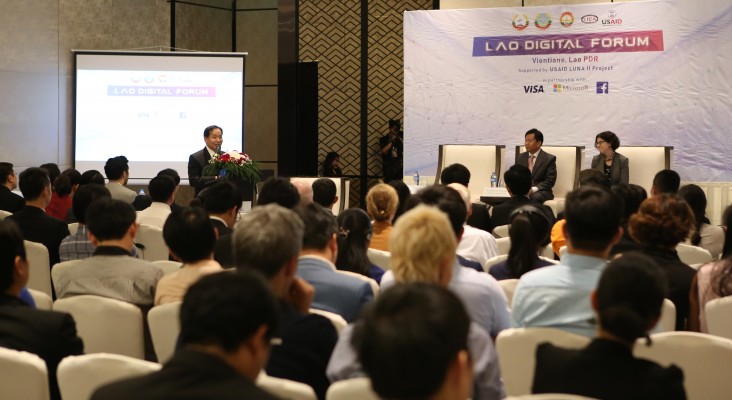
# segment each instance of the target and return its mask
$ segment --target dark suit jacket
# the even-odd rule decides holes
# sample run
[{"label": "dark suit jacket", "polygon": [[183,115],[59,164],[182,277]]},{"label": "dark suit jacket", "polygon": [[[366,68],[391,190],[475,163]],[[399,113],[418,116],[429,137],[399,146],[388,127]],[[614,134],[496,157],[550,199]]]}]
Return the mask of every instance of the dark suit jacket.
[{"label": "dark suit jacket", "polygon": [[668,297],[674,304],[676,308],[676,325],[675,330],[679,331],[687,329],[686,322],[689,315],[690,305],[689,294],[691,289],[691,285],[697,271],[681,261],[675,250],[662,248],[657,246],[643,246],[642,252],[655,260],[664,272],[668,281]]},{"label": "dark suit jacket", "polygon": [[481,203],[471,203],[471,214],[468,218],[466,223],[471,226],[485,231],[490,232],[492,228],[490,224],[490,216],[488,212],[489,206],[485,204]]},{"label": "dark suit jacket", "polygon": [[[610,170],[610,177],[611,185],[624,184],[629,184],[629,162],[628,158],[618,153],[614,153],[612,166]],[[591,168],[604,173],[604,167],[605,157],[603,154],[599,154],[594,156],[591,163]]]},{"label": "dark suit jacket", "polygon": [[124,380],[103,386],[94,392],[92,400],[134,399],[139,400],[180,400],[209,399],[226,400],[230,399],[277,400],[273,396],[256,387],[254,383],[237,373],[233,368],[218,357],[201,352],[184,349],[177,351],[171,360],[165,364],[161,370],[144,376]]},{"label": "dark suit jacket", "polygon": [[69,235],[68,225],[64,222],[49,216],[42,210],[42,209],[28,205],[8,218],[17,224],[20,229],[25,240],[41,243],[48,248],[51,267],[59,262],[59,247],[62,240]]},{"label": "dark suit jacket", "polygon": [[[204,168],[208,164],[211,157],[206,147],[190,155],[188,163],[188,173],[190,186],[194,187],[195,193],[196,197],[200,191],[215,180],[215,177],[202,177],[202,171]],[[221,155],[223,152],[219,152]]]},{"label": "dark suit jacket", "polygon": [[215,229],[216,228],[217,229],[219,237],[229,234],[233,232],[232,228],[228,227],[221,221],[212,218],[211,221]]},{"label": "dark suit jacket", "polygon": [[[544,201],[553,199],[554,197],[552,189],[555,184],[557,176],[556,165],[556,156],[550,154],[542,150],[537,156],[532,171],[532,186],[538,187],[538,192],[532,194],[531,199],[543,203]],[[517,156],[515,163],[528,168],[529,160],[529,152],[523,152]]]},{"label": "dark suit jacket", "polygon": [[56,371],[58,363],[66,356],[83,354],[83,340],[77,336],[74,320],[69,314],[58,312],[33,309],[16,297],[0,294],[0,346],[11,349],[33,353],[42,358],[46,363],[48,369],[49,385],[52,399],[60,399],[56,378]]},{"label": "dark suit jacket", "polygon": [[525,196],[519,196],[512,196],[508,201],[493,207],[491,219],[491,229],[502,225],[506,225],[510,223],[510,214],[516,209],[526,204],[532,203],[545,213],[552,223],[555,219],[554,214],[551,208],[549,207],[531,200]]},{"label": "dark suit jacket", "polygon": [[0,210],[8,211],[9,212],[14,213],[22,209],[25,205],[24,198],[14,193],[10,189],[0,184]]},{"label": "dark suit jacket", "polygon": [[535,372],[532,393],[566,393],[607,400],[686,399],[683,384],[683,371],[676,366],[662,367],[654,362],[634,357],[630,349],[619,343],[602,339],[594,339],[585,349],[563,349],[548,343],[541,344],[537,347]]},{"label": "dark suit jacket", "polygon": [[268,375],[305,383],[313,388],[320,399],[325,399],[325,395],[330,383],[326,375],[326,367],[338,339],[338,335],[332,323],[326,318],[316,314],[302,314],[284,301],[280,300],[281,313],[280,318],[280,324],[276,337],[282,338],[282,344],[273,346],[266,369]]},{"label": "dark suit jacket", "polygon": [[214,258],[223,268],[227,269],[234,268],[235,266],[233,254],[232,239],[232,232],[224,235],[220,235],[217,240],[215,247],[214,254]]}]

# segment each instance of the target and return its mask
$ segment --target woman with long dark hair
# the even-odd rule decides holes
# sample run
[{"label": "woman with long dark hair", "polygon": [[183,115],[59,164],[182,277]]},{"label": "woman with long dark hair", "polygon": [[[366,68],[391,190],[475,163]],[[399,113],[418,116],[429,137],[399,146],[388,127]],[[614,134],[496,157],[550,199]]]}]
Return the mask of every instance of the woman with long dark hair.
[{"label": "woman with long dark hair", "polygon": [[322,176],[327,177],[339,177],[343,175],[342,171],[339,166],[340,157],[338,153],[332,151],[327,154],[323,163],[323,167]]},{"label": "woman with long dark hair", "polygon": [[352,208],[343,211],[338,215],[337,219],[339,227],[338,236],[338,253],[336,261],[336,267],[340,270],[355,272],[373,279],[380,283],[384,270],[372,264],[367,257],[367,252],[372,235],[371,223],[368,214],[363,210],[356,208]]},{"label": "woman with long dark hair", "polygon": [[723,229],[718,226],[713,226],[706,215],[707,199],[703,189],[697,185],[693,184],[681,186],[678,194],[690,207],[695,217],[694,230],[686,243],[701,247],[709,251],[714,259],[718,259],[723,249],[725,235]]},{"label": "woman with long dark hair", "polygon": [[498,280],[511,279],[518,279],[525,273],[535,269],[554,264],[549,261],[540,258],[538,254],[549,242],[549,235],[552,223],[548,215],[534,205],[528,204],[518,208],[511,213],[509,217],[510,224],[509,233],[511,244],[507,260],[491,267],[489,273]]},{"label": "woman with long dark hair", "polygon": [[51,200],[45,210],[48,215],[63,221],[67,219],[68,212],[72,205],[72,198],[79,186],[81,181],[81,175],[76,169],[67,169],[56,178],[53,184],[53,192]]}]

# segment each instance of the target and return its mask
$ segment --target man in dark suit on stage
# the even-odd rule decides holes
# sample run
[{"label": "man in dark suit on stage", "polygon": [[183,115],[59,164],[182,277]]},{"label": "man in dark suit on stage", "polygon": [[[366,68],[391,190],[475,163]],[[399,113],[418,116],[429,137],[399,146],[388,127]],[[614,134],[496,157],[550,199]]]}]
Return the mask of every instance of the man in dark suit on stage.
[{"label": "man in dark suit on stage", "polygon": [[[520,165],[512,165],[504,174],[504,181],[508,190],[512,197],[505,202],[493,207],[491,218],[491,224],[492,228],[510,223],[510,216],[511,212],[521,206],[532,202],[529,196],[532,182],[531,177],[531,173],[527,168]],[[546,214],[550,221],[554,221],[554,216],[553,212],[549,207],[539,204],[536,205]]]},{"label": "man in dark suit on stage", "polygon": [[[59,362],[66,356],[83,354],[83,342],[77,335],[74,319],[65,313],[34,309],[18,298],[21,289],[26,286],[29,276],[29,265],[24,249],[23,240],[17,227],[6,219],[5,221],[0,220],[0,347],[33,353],[42,358],[46,363],[48,369],[49,385],[52,400],[61,399],[56,381],[56,369]],[[18,386],[28,382],[17,382]]]},{"label": "man in dark suit on stage", "polygon": [[554,198],[552,189],[555,184],[557,176],[556,165],[556,156],[552,155],[541,150],[544,138],[542,133],[538,130],[534,128],[526,132],[525,137],[525,146],[527,151],[518,155],[514,163],[526,167],[531,171],[532,179],[532,186],[529,195],[532,200],[541,203]]},{"label": "man in dark suit on stage", "polygon": [[203,135],[206,146],[201,150],[190,155],[188,165],[189,184],[194,188],[196,196],[205,187],[219,177],[202,177],[202,171],[214,154],[222,154],[221,147],[223,140],[223,129],[215,125],[205,128]]},{"label": "man in dark suit on stage", "polygon": [[6,162],[0,162],[0,209],[12,213],[18,211],[24,207],[25,203],[24,198],[12,192],[17,186],[17,179],[13,168],[13,164]]},{"label": "man in dark suit on stage", "polygon": [[25,170],[20,174],[20,189],[26,201],[25,207],[8,218],[17,224],[20,229],[25,240],[41,243],[48,249],[50,265],[52,266],[59,262],[59,247],[62,240],[69,235],[68,225],[64,222],[49,216],[45,212],[45,208],[50,202],[52,195],[51,184],[47,172],[40,168],[33,167]]}]

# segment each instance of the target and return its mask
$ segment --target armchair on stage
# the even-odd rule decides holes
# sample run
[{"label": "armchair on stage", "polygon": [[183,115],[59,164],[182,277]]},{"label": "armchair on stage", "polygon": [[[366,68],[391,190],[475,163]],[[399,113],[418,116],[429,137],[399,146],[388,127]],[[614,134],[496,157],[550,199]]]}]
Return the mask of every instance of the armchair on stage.
[{"label": "armchair on stage", "polygon": [[490,187],[490,182],[491,174],[495,172],[500,182],[502,180],[503,162],[505,151],[505,145],[451,144],[444,144],[439,146],[439,152],[438,165],[436,175],[434,182],[438,183],[442,169],[454,163],[459,163],[467,167],[471,174],[469,188],[471,195],[471,201],[476,202],[480,201],[480,197],[484,192],[485,188]]},{"label": "armchair on stage", "polygon": [[671,169],[673,164],[673,146],[621,146],[617,151],[629,159],[629,182],[643,187],[650,196],[653,179],[656,173],[664,169]]}]

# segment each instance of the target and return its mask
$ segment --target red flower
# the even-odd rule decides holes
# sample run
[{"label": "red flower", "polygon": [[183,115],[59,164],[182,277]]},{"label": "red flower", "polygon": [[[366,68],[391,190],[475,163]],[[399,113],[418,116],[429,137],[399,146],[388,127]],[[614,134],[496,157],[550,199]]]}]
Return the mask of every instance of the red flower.
[{"label": "red flower", "polygon": [[229,161],[230,157],[230,155],[228,154],[224,154],[219,157],[220,161],[225,162]]}]

